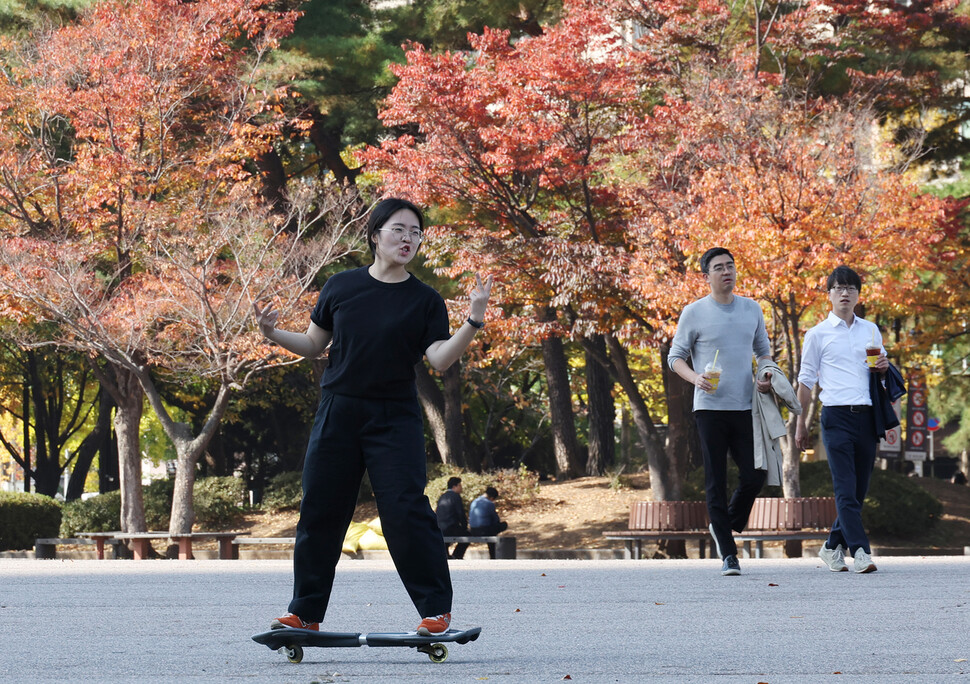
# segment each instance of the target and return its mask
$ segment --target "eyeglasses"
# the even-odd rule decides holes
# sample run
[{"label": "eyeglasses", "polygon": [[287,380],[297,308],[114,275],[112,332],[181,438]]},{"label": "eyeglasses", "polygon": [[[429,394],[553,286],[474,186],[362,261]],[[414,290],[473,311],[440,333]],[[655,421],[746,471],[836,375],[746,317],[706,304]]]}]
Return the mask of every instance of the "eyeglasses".
[{"label": "eyeglasses", "polygon": [[832,286],[831,291],[841,294],[855,294],[859,292],[858,288],[854,286],[837,286]]},{"label": "eyeglasses", "polygon": [[423,231],[416,229],[406,229],[400,226],[396,226],[391,228],[381,228],[377,230],[389,232],[402,241],[406,236],[415,242],[421,242],[423,238]]}]

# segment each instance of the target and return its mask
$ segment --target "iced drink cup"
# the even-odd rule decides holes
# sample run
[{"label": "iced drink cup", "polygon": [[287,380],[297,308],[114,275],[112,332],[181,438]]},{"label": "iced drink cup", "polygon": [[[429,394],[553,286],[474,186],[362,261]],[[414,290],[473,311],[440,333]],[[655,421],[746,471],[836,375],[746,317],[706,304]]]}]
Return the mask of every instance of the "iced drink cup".
[{"label": "iced drink cup", "polygon": [[718,366],[712,363],[708,363],[705,367],[705,374],[707,375],[709,383],[712,385],[712,390],[705,391],[709,394],[714,394],[717,390],[722,369]]},{"label": "iced drink cup", "polygon": [[871,346],[866,348],[866,360],[870,371],[874,371],[881,352],[880,348]]}]

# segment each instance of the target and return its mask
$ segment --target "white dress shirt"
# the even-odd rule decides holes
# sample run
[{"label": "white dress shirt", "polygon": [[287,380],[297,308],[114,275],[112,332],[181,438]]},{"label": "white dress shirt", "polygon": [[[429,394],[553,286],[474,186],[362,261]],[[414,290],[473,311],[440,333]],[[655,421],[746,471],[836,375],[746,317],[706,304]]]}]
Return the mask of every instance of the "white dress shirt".
[{"label": "white dress shirt", "polygon": [[821,387],[820,398],[823,406],[871,405],[869,386],[869,368],[866,361],[866,347],[875,341],[883,352],[881,335],[875,323],[854,316],[851,326],[830,311],[827,318],[806,332],[803,346],[801,367],[798,376],[798,382],[811,389],[816,383]]}]

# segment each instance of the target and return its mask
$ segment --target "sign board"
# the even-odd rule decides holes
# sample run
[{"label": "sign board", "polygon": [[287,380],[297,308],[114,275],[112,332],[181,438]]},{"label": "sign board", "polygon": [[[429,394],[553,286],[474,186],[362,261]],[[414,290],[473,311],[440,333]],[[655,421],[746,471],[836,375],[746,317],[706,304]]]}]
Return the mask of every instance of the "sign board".
[{"label": "sign board", "polygon": [[909,388],[907,410],[907,426],[904,459],[912,461],[922,461],[927,458],[928,444],[928,420],[926,387],[922,375],[914,372],[910,377],[908,382]]}]

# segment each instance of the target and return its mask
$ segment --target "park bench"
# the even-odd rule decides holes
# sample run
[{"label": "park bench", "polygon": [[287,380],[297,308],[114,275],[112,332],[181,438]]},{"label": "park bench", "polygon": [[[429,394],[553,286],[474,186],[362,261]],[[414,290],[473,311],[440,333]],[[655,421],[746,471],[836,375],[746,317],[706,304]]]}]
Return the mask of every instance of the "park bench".
[{"label": "park bench", "polygon": [[236,537],[232,542],[232,550],[231,559],[239,559],[239,547],[243,545],[285,545],[291,547],[295,544],[295,537],[270,537],[266,538],[248,537]]},{"label": "park bench", "polygon": [[[736,541],[742,545],[744,555],[751,557],[751,544],[755,543],[755,557],[762,557],[764,541],[784,541],[786,556],[800,556],[802,540],[827,539],[828,531],[836,517],[835,499],[830,497],[810,497],[788,498],[759,497],[755,501],[745,531],[734,535]],[[662,540],[698,540],[700,558],[705,558],[707,542],[710,538],[709,523],[705,502],[691,501],[640,501],[631,503],[627,530],[612,530],[604,532],[604,538],[624,541],[627,558],[641,559],[643,542],[658,542]]]},{"label": "park bench", "polygon": [[480,543],[495,544],[495,559],[515,559],[517,554],[517,546],[516,537],[512,536],[474,536],[467,535],[463,536],[443,536],[445,544],[460,543],[473,544]]},{"label": "park bench", "polygon": [[627,530],[611,530],[603,533],[606,539],[622,540],[625,545],[627,558],[640,559],[642,555],[642,546],[644,542],[658,542],[662,540],[697,540],[699,547],[699,557],[704,558],[706,554],[706,545],[710,535],[708,528],[709,523],[705,501],[636,501],[631,503]]},{"label": "park bench", "polygon": [[34,554],[36,559],[53,559],[57,557],[57,546],[64,545],[92,545],[96,543],[93,540],[84,538],[35,538]]},{"label": "park bench", "polygon": [[97,559],[104,559],[104,543],[130,542],[134,560],[140,560],[148,557],[151,552],[151,541],[157,539],[170,539],[178,545],[178,559],[183,560],[190,560],[194,558],[192,551],[192,542],[198,540],[217,540],[219,547],[219,559],[233,559],[234,549],[232,543],[233,539],[238,536],[238,532],[195,532],[179,534],[172,534],[168,532],[149,532],[131,533],[116,531],[110,532],[86,532],[78,533],[78,537],[92,539],[96,545]]},{"label": "park bench", "polygon": [[765,541],[785,541],[785,557],[800,557],[802,553],[802,542],[806,540],[825,540],[837,516],[836,504],[834,497],[814,497],[780,498],[764,497],[755,499],[746,528],[742,533],[734,533],[735,540],[743,545],[745,555],[751,557],[751,543],[755,543],[755,558],[763,557],[763,545]]}]

